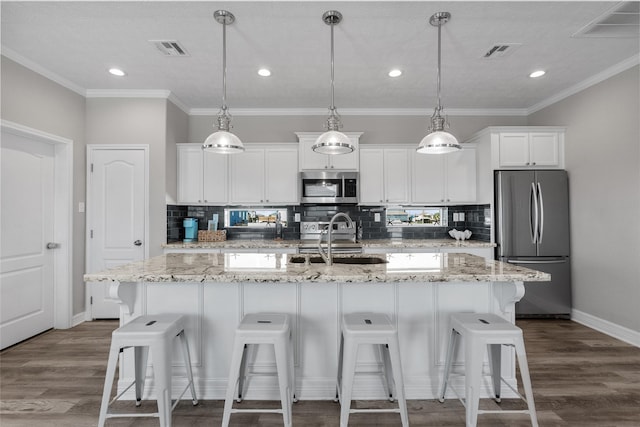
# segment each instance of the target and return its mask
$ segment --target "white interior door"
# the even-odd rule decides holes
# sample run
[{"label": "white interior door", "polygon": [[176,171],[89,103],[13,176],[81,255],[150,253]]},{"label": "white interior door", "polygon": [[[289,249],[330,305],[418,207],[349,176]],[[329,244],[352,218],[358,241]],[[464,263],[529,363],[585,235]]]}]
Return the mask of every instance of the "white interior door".
[{"label": "white interior door", "polygon": [[[88,161],[89,169],[87,182],[88,190],[88,245],[87,268],[88,272],[96,272],[128,263],[144,259],[146,242],[145,227],[147,197],[146,192],[146,152],[144,148],[123,149],[117,146],[106,148],[88,147]],[[119,318],[119,305],[105,300],[106,292],[106,284],[92,283],[89,287],[90,294],[89,307],[91,318]]]},{"label": "white interior door", "polygon": [[53,243],[54,229],[54,146],[25,137],[2,132],[1,173],[0,248],[0,336],[1,348],[7,347],[53,327],[54,323],[54,249],[47,249],[47,243]]}]

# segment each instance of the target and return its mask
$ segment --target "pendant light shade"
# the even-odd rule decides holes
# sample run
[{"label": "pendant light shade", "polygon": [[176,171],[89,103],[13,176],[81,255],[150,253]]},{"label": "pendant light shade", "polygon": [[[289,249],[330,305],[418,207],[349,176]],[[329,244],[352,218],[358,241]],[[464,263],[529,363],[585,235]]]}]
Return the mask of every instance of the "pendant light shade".
[{"label": "pendant light shade", "polygon": [[441,154],[456,151],[462,148],[456,138],[450,133],[444,130],[449,127],[447,120],[441,116],[442,109],[440,93],[441,77],[441,26],[447,22],[452,15],[448,12],[440,12],[430,16],[430,25],[438,27],[438,58],[437,81],[437,101],[438,103],[432,116],[430,125],[428,129],[429,133],[421,141],[417,150],[418,153],[431,154]]},{"label": "pendant light shade", "polygon": [[334,26],[341,22],[342,18],[342,14],[336,10],[331,10],[324,13],[322,17],[323,21],[331,27],[331,105],[329,109],[329,116],[326,124],[327,132],[320,135],[312,147],[312,151],[322,154],[327,154],[331,155],[352,153],[355,149],[348,136],[340,131],[342,124],[334,103]]},{"label": "pendant light shade", "polygon": [[222,24],[223,28],[223,89],[222,106],[218,114],[216,126],[218,130],[207,137],[203,145],[204,150],[212,153],[227,154],[239,153],[244,151],[244,147],[240,139],[235,135],[229,131],[232,127],[231,123],[232,117],[229,113],[226,103],[226,26],[233,23],[235,19],[234,15],[227,11],[223,10],[214,11],[214,17],[218,23]]}]

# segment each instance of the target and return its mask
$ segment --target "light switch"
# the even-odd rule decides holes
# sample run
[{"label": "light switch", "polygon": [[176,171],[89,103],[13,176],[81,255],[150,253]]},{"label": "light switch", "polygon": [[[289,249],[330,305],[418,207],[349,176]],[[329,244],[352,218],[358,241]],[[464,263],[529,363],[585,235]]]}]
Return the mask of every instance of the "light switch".
[{"label": "light switch", "polygon": [[458,222],[459,220],[459,214],[456,212],[454,212],[453,215],[453,220],[454,222]]},{"label": "light switch", "polygon": [[380,213],[374,213],[374,221],[376,222],[380,222],[381,220],[381,218]]},{"label": "light switch", "polygon": [[459,215],[459,221],[465,221],[465,214],[464,212],[460,212]]},{"label": "light switch", "polygon": [[85,211],[85,203],[83,202],[79,202],[78,208],[78,212],[80,213],[84,213]]}]

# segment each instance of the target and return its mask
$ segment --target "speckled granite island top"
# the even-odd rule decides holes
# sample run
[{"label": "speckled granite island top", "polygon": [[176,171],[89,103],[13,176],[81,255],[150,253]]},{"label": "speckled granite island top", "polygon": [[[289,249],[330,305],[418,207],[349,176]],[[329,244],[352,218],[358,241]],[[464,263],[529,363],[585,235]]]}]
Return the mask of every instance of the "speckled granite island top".
[{"label": "speckled granite island top", "polygon": [[[85,274],[84,281],[91,282],[247,282],[257,283],[352,282],[356,283],[439,282],[495,282],[550,281],[549,274],[468,254],[398,253],[383,255],[364,255],[364,257],[385,259],[387,263],[375,264],[335,264],[331,266],[311,263],[291,263],[293,257],[301,258],[305,255],[272,254],[266,253],[186,254],[178,253],[163,255],[97,273]],[[344,258],[350,255],[341,255],[334,258]]]},{"label": "speckled granite island top", "polygon": [[[374,239],[372,240],[363,240],[359,242],[365,248],[393,247],[402,248],[462,248],[466,247],[471,248],[487,248],[496,247],[495,243],[486,242],[477,240],[468,240],[459,242],[453,239]],[[300,240],[229,240],[220,242],[174,242],[163,244],[163,248],[170,249],[247,249],[270,248],[296,248],[304,242]],[[304,243],[314,242],[316,241],[305,241]]]}]

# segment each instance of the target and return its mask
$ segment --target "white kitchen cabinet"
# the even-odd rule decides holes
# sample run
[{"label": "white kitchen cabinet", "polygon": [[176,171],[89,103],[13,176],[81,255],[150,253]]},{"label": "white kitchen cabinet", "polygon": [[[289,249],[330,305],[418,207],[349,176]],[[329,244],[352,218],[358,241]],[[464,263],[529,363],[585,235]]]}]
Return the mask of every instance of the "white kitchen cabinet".
[{"label": "white kitchen cabinet", "polygon": [[228,170],[228,156],[203,151],[200,144],[177,144],[177,202],[183,204],[225,204],[228,199],[228,182],[227,178]]},{"label": "white kitchen cabinet", "polygon": [[359,138],[363,132],[343,132],[348,136],[355,148],[353,152],[348,154],[332,155],[321,154],[314,152],[311,148],[321,132],[296,132],[299,140],[299,171],[316,170],[324,170],[328,169],[358,171],[359,169]]},{"label": "white kitchen cabinet", "polygon": [[299,204],[298,187],[298,149],[293,147],[278,147],[258,148],[245,145],[246,149],[243,153],[231,156],[230,163],[230,202],[234,204]]},{"label": "white kitchen cabinet", "polygon": [[438,155],[422,154],[416,152],[412,153],[412,203],[419,204],[466,203],[476,203],[476,154],[475,147],[466,147],[456,152]]},{"label": "white kitchen cabinet", "polygon": [[360,153],[360,204],[400,204],[409,202],[410,187],[409,150],[402,148],[391,148],[387,149],[377,148],[361,148]]},{"label": "white kitchen cabinet", "polygon": [[501,132],[499,136],[498,155],[498,164],[500,168],[523,167],[558,167],[560,160],[560,140],[558,132]]}]

